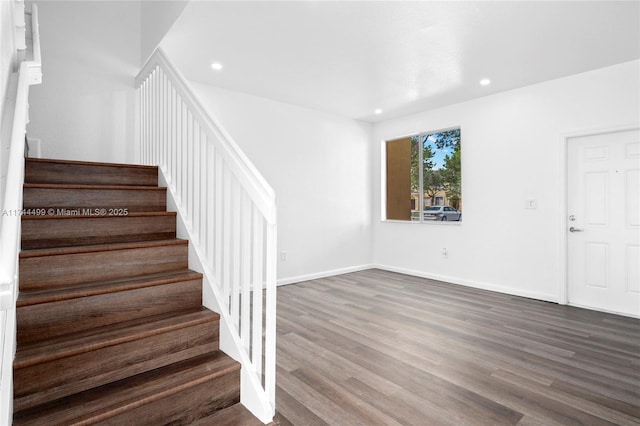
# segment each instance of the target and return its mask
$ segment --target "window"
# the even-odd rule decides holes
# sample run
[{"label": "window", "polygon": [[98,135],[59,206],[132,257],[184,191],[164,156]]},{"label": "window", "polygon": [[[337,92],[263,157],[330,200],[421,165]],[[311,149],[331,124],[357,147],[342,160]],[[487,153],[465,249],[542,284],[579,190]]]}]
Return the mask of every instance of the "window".
[{"label": "window", "polygon": [[461,135],[460,128],[453,128],[414,135],[386,141],[386,219],[424,222],[433,218],[426,219],[424,214],[419,214],[432,206],[445,206],[442,211],[447,213],[438,216],[439,220],[461,220],[462,203],[461,184]]}]

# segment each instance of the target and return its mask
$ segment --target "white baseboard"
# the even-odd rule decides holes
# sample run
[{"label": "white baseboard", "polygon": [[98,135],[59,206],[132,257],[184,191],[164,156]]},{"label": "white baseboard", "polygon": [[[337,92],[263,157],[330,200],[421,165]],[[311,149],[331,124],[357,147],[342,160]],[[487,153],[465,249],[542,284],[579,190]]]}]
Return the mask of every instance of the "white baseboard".
[{"label": "white baseboard", "polygon": [[555,295],[532,291],[523,290],[489,283],[471,280],[463,279],[457,277],[434,274],[425,272],[392,266],[379,264],[366,264],[356,266],[343,268],[281,279],[276,282],[278,286],[291,284],[338,275],[372,269],[379,269],[397,273],[440,281],[448,283],[486,290],[517,296],[556,303],[559,303],[559,298]]},{"label": "white baseboard", "polygon": [[585,305],[578,304],[572,303],[568,303],[569,306],[572,306],[578,308],[601,312],[615,315],[628,317],[636,319],[640,319],[640,315],[633,314],[603,309],[598,308]]},{"label": "white baseboard", "polygon": [[375,268],[376,266],[368,264],[350,267],[342,268],[326,271],[304,275],[280,279],[277,280],[277,285],[279,286],[297,283],[317,279],[324,278],[332,276],[361,271],[369,269]]},{"label": "white baseboard", "polygon": [[539,292],[518,289],[511,287],[507,287],[489,283],[464,279],[456,277],[434,274],[386,265],[377,264],[371,267],[397,273],[441,281],[453,284],[459,285],[502,293],[517,296],[556,303],[559,302],[558,296]]}]

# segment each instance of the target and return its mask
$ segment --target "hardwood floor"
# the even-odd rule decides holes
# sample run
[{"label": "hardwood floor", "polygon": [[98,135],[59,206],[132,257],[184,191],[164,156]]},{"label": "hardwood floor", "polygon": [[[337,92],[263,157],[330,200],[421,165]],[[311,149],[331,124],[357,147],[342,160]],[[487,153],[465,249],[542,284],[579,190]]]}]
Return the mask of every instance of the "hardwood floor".
[{"label": "hardwood floor", "polygon": [[640,425],[640,320],[480,290],[378,270],[370,270],[280,287],[278,291],[277,408],[283,425],[549,425]]}]

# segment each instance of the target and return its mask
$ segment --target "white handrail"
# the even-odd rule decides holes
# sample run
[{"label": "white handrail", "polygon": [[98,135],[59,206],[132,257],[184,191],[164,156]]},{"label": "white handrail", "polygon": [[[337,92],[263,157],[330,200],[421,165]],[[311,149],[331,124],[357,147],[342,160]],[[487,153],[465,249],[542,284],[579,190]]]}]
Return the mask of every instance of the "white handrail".
[{"label": "white handrail", "polygon": [[12,367],[16,344],[16,319],[15,303],[18,291],[18,258],[20,246],[20,215],[22,207],[22,194],[24,171],[24,152],[26,128],[28,117],[29,72],[27,62],[22,62],[19,69],[18,76],[17,89],[6,180],[2,215],[0,219],[0,342],[1,346],[0,351],[0,424],[10,424],[12,416]]},{"label": "white handrail", "polygon": [[33,60],[22,62],[19,67],[13,118],[13,122],[4,196],[3,211],[0,220],[0,309],[9,309],[14,306],[16,297],[17,255],[19,249],[20,227],[20,212],[22,208],[22,186],[24,174],[24,149],[26,130],[26,126],[28,122],[28,107],[29,85],[42,83],[40,45],[38,23],[38,10],[36,4],[31,4],[31,47],[33,51]]},{"label": "white handrail", "polygon": [[273,190],[217,120],[207,113],[188,82],[161,50],[157,49],[136,77],[137,99],[137,129],[141,163],[159,165],[162,177],[167,185],[170,201],[178,212],[183,236],[188,237],[195,256],[190,257],[190,267],[197,269],[205,275],[205,304],[220,313],[220,348],[241,363],[241,402],[263,422],[269,423],[275,413],[275,332],[276,310],[276,206]]},{"label": "white handrail", "polygon": [[19,72],[14,116],[4,197],[3,212],[0,223],[0,309],[6,310],[12,308],[15,304],[17,272],[17,255],[19,251],[20,227],[20,213],[22,209],[22,187],[24,172],[24,151],[26,128],[28,120],[28,97],[29,91],[28,64],[22,61]]},{"label": "white handrail", "polygon": [[194,90],[182,74],[169,60],[162,48],[158,47],[154,53],[146,62],[136,77],[136,87],[140,87],[141,85],[157,67],[161,67],[171,78],[175,88],[188,106],[191,112],[200,123],[216,135],[217,139],[226,142],[221,146],[228,162],[232,163],[240,178],[247,189],[257,201],[262,212],[269,223],[275,223],[275,198],[274,191],[233,139],[216,119],[208,113],[194,94]]},{"label": "white handrail", "polygon": [[24,153],[26,130],[28,120],[28,107],[29,85],[41,83],[40,44],[39,40],[37,7],[32,4],[31,19],[31,46],[33,50],[33,57],[31,61],[23,61],[19,67],[15,89],[15,101],[12,122],[11,135],[3,204],[0,219],[0,367],[0,424],[12,424],[13,378],[12,370],[16,344],[16,313],[15,304],[18,292],[18,267],[20,244],[20,231],[24,174]]}]

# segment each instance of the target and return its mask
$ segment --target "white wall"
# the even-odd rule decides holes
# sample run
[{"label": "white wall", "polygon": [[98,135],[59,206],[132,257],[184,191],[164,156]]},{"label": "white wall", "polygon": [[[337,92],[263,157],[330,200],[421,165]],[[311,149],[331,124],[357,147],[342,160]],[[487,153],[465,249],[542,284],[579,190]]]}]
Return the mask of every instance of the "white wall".
[{"label": "white wall", "polygon": [[133,80],[140,67],[140,3],[127,1],[118,2],[100,1],[48,1],[39,3],[39,9],[43,78],[42,85],[31,87],[31,122],[28,129],[30,137],[42,139],[42,156],[52,158],[114,162],[132,161],[134,157],[134,95]]},{"label": "white wall", "polygon": [[16,71],[17,57],[15,34],[14,1],[0,1],[0,93],[1,97],[0,108],[0,118],[4,110],[7,87],[9,75]]},{"label": "white wall", "polygon": [[0,1],[0,92],[2,102],[0,104],[0,116],[4,108],[8,79],[9,75],[16,71],[17,57],[15,34],[15,17],[14,13],[15,1]]},{"label": "white wall", "polygon": [[370,181],[372,160],[370,156],[371,125],[321,112],[197,83],[191,83],[209,110],[222,124],[275,190],[278,210],[278,251],[287,251],[287,260],[278,263],[278,278],[280,283],[298,281],[315,276],[339,272],[369,264],[371,258],[370,221]]},{"label": "white wall", "polygon": [[190,0],[164,0],[160,1],[141,1],[141,63],[145,62],[181,13]]},{"label": "white wall", "polygon": [[[564,166],[561,162],[561,134],[637,123],[640,119],[640,62],[635,61],[535,85],[426,112],[380,123],[374,126],[373,151],[374,156],[373,191],[373,261],[390,269],[552,301],[558,300],[562,285],[560,234],[565,232],[560,208],[563,192],[560,181]],[[462,130],[463,222],[458,225],[392,223],[380,221],[381,178],[380,167],[382,141],[397,136],[460,125]],[[528,211],[524,208],[526,199],[537,199],[537,209]],[[440,253],[445,246],[450,254],[446,259]]]}]

